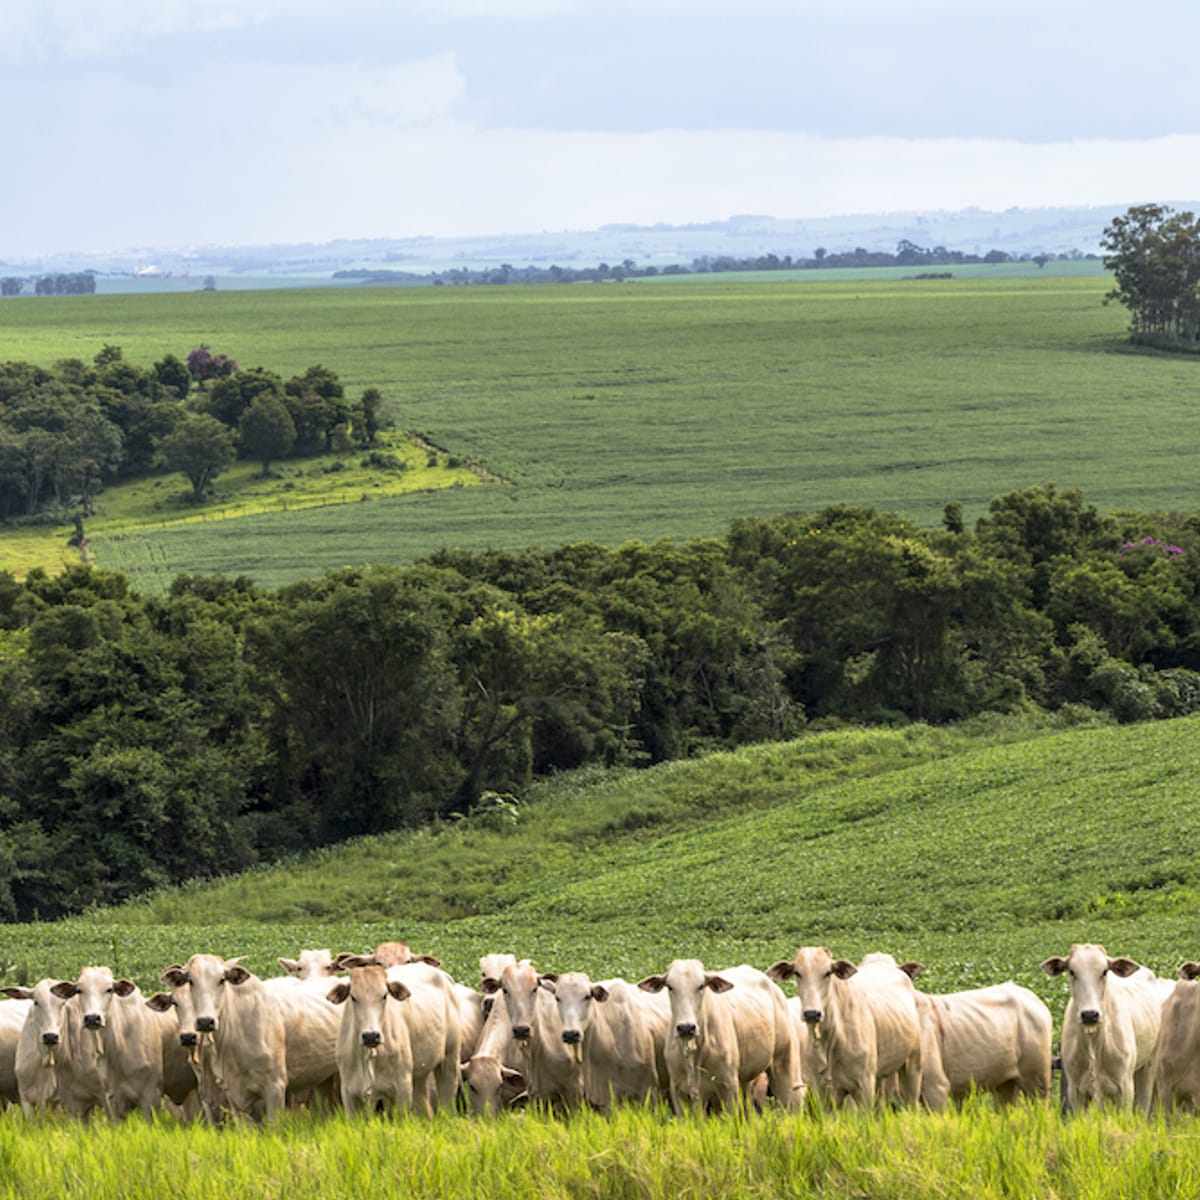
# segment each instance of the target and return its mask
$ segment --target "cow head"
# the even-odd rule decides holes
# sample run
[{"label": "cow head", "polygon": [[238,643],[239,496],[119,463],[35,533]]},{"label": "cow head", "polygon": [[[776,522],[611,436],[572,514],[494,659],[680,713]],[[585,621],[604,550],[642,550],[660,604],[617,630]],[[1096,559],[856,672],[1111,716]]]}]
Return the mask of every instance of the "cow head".
[{"label": "cow head", "polygon": [[289,975],[295,975],[302,980],[318,979],[337,974],[337,969],[334,965],[330,949],[305,949],[301,951],[298,959],[278,957],[276,961]]},{"label": "cow head", "polygon": [[244,986],[257,978],[240,965],[241,958],[224,959],[217,955],[197,954],[190,957],[186,966],[175,964],[165,970],[161,976],[162,981],[170,986],[176,995],[179,988],[188,988],[195,1019],[195,1031],[200,1035],[215,1033],[219,1028],[221,1012],[226,1002],[226,989]]},{"label": "cow head", "polygon": [[539,989],[548,988],[559,978],[553,974],[539,975],[527,959],[517,963],[508,964],[502,972],[497,990],[503,993],[506,1012],[511,1025],[512,1038],[523,1048],[528,1048],[535,1023]]},{"label": "cow head", "polygon": [[44,1061],[52,1065],[55,1053],[62,1040],[62,1011],[67,999],[54,990],[61,982],[53,979],[42,979],[33,988],[15,987],[4,987],[0,992],[12,999],[26,999],[32,1002],[26,1021],[27,1026],[32,1029]]},{"label": "cow head", "polygon": [[83,1028],[97,1032],[106,1026],[109,1010],[113,996],[129,997],[137,988],[130,980],[115,980],[110,968],[103,966],[93,966],[82,969],[78,981],[57,983],[52,989],[55,995],[64,1000],[78,997],[78,1005],[82,1018]]},{"label": "cow head", "polygon": [[1052,977],[1068,974],[1070,994],[1069,1008],[1085,1029],[1094,1030],[1099,1029],[1102,1019],[1107,978],[1110,973],[1125,979],[1141,969],[1140,964],[1126,957],[1111,958],[1102,945],[1074,944],[1066,957],[1052,957],[1041,962],[1042,969]]},{"label": "cow head", "polygon": [[518,1096],[525,1091],[525,1081],[521,1073],[505,1067],[499,1057],[481,1054],[474,1056],[463,1065],[462,1076],[473,1112],[479,1115],[497,1115],[502,1108],[511,1107]]},{"label": "cow head", "polygon": [[585,1036],[592,1023],[596,1004],[607,1001],[609,993],[602,985],[594,984],[585,973],[569,972],[560,975],[554,980],[544,977],[542,985],[554,995],[562,1026],[562,1041],[569,1046],[581,1048]]},{"label": "cow head", "polygon": [[791,978],[794,982],[804,1021],[811,1028],[818,1028],[829,1012],[836,980],[846,981],[857,973],[857,966],[846,960],[834,960],[830,951],[824,947],[803,947],[797,949],[791,961],[783,960],[774,963],[767,971],[767,975],[778,982]]},{"label": "cow head", "polygon": [[336,985],[326,996],[333,1005],[350,1002],[343,1015],[343,1029],[349,1027],[353,1042],[368,1050],[374,1050],[382,1045],[385,1026],[385,1008],[389,999],[399,1002],[409,999],[411,991],[403,982],[389,979],[386,970],[381,966],[373,964],[351,969],[349,982]]},{"label": "cow head", "polygon": [[702,1037],[704,1025],[703,1015],[706,998],[709,992],[725,993],[735,985],[720,975],[707,972],[699,959],[686,960],[674,960],[664,974],[646,977],[637,984],[643,991],[660,992],[665,988],[669,994],[671,1009],[671,1027],[675,1036],[688,1040]]}]

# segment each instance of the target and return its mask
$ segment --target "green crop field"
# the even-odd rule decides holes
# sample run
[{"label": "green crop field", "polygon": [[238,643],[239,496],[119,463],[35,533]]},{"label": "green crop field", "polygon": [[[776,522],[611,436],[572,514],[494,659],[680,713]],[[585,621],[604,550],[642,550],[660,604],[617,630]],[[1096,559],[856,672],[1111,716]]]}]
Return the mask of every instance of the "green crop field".
[{"label": "green crop field", "polygon": [[380,387],[400,424],[504,480],[493,485],[313,509],[93,537],[95,560],[133,573],[142,587],[162,587],[177,571],[247,573],[270,585],[346,563],[411,560],[444,545],[506,547],[718,534],[734,516],[816,508],[834,502],[868,504],[935,525],[946,502],[959,501],[970,520],[997,494],[1047,481],[1080,489],[1101,509],[1194,510],[1198,501],[1193,454],[1200,361],[1184,356],[1131,353],[1124,340],[1125,312],[1101,303],[1108,281],[1096,276],[997,279],[787,281],[764,276],[734,282],[711,277],[605,286],[315,290],[47,298],[0,306],[3,356],[47,363],[69,355],[89,359],[107,342],[142,364],[206,341],[219,352],[290,375],[317,361],[338,372],[350,391]]},{"label": "green crop field", "polygon": [[[233,879],[166,891],[120,908],[58,923],[0,928],[5,980],[71,974],[88,961],[110,962],[151,989],[162,966],[199,949],[239,955],[261,973],[302,945],[365,949],[382,937],[403,937],[470,980],[479,953],[498,948],[531,955],[540,967],[640,976],[678,955],[699,954],[713,967],[744,960],[764,966],[804,942],[824,942],[849,958],[880,948],[927,964],[919,986],[944,991],[1013,977],[1040,992],[1061,1021],[1066,986],[1043,975],[1037,963],[1075,941],[1096,940],[1167,973],[1197,953],[1200,871],[1192,849],[1200,832],[1193,782],[1200,764],[1200,718],[1121,728],[1006,717],[956,728],[829,732],[645,771],[587,771],[539,784],[514,810],[499,807],[446,826],[352,843]],[[1148,1196],[1189,1194],[1200,1159],[1194,1116],[1087,1114],[1063,1120],[1053,1099],[1005,1113],[980,1100],[955,1113],[767,1113],[747,1121],[674,1119],[661,1110],[559,1119],[513,1113],[494,1123],[446,1115],[397,1123],[297,1115],[268,1130],[181,1128],[168,1121],[82,1128],[60,1121],[0,1114],[1,1195],[151,1195],[178,1185],[192,1193],[306,1197],[369,1187],[419,1196],[653,1197],[707,1193],[729,1196]]]}]

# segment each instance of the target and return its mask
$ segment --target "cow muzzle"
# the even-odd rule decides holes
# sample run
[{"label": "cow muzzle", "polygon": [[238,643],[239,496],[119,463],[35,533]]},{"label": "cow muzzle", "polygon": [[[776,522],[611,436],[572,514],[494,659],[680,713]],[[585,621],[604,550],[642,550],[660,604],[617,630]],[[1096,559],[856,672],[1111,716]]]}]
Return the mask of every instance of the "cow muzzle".
[{"label": "cow muzzle", "polygon": [[57,1032],[44,1032],[41,1036],[42,1043],[47,1046],[55,1046],[59,1044],[61,1035]]},{"label": "cow muzzle", "polygon": [[581,1031],[573,1029],[564,1029],[562,1033],[562,1038],[563,1042],[569,1045],[579,1044],[582,1039],[582,1035]]},{"label": "cow muzzle", "polygon": [[512,1026],[512,1034],[513,1038],[519,1041],[527,1041],[531,1036],[531,1027],[527,1024],[516,1024]]},{"label": "cow muzzle", "polygon": [[93,1030],[97,1030],[103,1028],[104,1023],[101,1013],[86,1013],[83,1018],[83,1024],[86,1029]]},{"label": "cow muzzle", "polygon": [[181,1047],[192,1047],[198,1045],[198,1034],[195,1032],[184,1032],[179,1035]]},{"label": "cow muzzle", "polygon": [[817,1024],[822,1020],[823,1014],[822,1010],[816,1009],[804,1009],[802,1016],[806,1024],[812,1025]]},{"label": "cow muzzle", "polygon": [[1095,1026],[1099,1024],[1100,1018],[1100,1012],[1093,1009],[1081,1010],[1080,1017],[1081,1023],[1086,1026]]},{"label": "cow muzzle", "polygon": [[376,1048],[382,1043],[382,1034],[378,1031],[363,1031],[361,1035],[361,1039],[363,1046],[370,1048]]},{"label": "cow muzzle", "polygon": [[676,1035],[682,1038],[694,1038],[697,1033],[697,1027],[695,1023],[689,1022],[681,1022],[676,1025],[675,1029]]},{"label": "cow muzzle", "polygon": [[210,1033],[215,1032],[216,1026],[216,1018],[207,1016],[205,1017],[198,1017],[196,1020],[196,1029],[198,1033]]}]

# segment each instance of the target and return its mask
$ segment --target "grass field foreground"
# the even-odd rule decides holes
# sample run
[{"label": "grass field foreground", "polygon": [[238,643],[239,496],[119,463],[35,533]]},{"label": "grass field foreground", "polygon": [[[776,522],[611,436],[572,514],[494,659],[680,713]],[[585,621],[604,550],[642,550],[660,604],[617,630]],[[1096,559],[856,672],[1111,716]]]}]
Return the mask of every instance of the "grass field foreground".
[{"label": "grass field foreground", "polygon": [[17,1111],[0,1116],[1,1197],[85,1196],[99,1200],[183,1193],[198,1200],[236,1196],[279,1200],[355,1194],[472,1200],[574,1200],[585,1197],[624,1200],[700,1195],[737,1200],[787,1196],[904,1198],[958,1195],[978,1200],[1042,1196],[1071,1200],[1192,1195],[1200,1152],[1192,1121],[1089,1113],[1064,1122],[1050,1103],[1000,1114],[984,1103],[970,1103],[962,1112],[794,1115],[768,1113],[747,1121],[676,1119],[659,1112],[620,1111],[609,1120],[582,1112],[566,1122],[524,1113],[490,1122],[444,1116],[432,1122],[286,1117],[274,1129],[182,1127],[133,1119],[121,1126],[26,1122]]}]

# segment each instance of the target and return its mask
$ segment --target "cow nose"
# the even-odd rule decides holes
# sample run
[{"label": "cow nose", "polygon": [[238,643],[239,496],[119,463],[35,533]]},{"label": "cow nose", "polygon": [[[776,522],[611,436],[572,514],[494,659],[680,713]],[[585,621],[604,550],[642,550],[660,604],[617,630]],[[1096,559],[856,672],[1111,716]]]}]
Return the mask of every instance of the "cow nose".
[{"label": "cow nose", "polygon": [[685,1022],[676,1024],[676,1032],[679,1037],[690,1038],[695,1036],[697,1031],[695,1023]]},{"label": "cow nose", "polygon": [[527,1024],[514,1024],[512,1027],[512,1034],[515,1039],[523,1041],[529,1039],[531,1035],[531,1027]]},{"label": "cow nose", "polygon": [[1080,1011],[1080,1021],[1085,1025],[1095,1025],[1099,1023],[1100,1018],[1100,1014],[1098,1010],[1090,1009]]},{"label": "cow nose", "polygon": [[102,1018],[100,1013],[88,1013],[84,1015],[83,1022],[85,1028],[92,1029],[98,1029],[102,1027]]},{"label": "cow nose", "polygon": [[582,1035],[579,1030],[569,1029],[564,1029],[562,1033],[562,1039],[564,1043],[571,1044],[577,1044],[581,1041]]},{"label": "cow nose", "polygon": [[47,1045],[57,1045],[60,1040],[60,1036],[58,1032],[44,1032],[42,1035],[42,1042]]},{"label": "cow nose", "polygon": [[185,1032],[180,1034],[180,1045],[187,1047],[195,1046],[198,1041],[198,1035],[194,1032]]},{"label": "cow nose", "polygon": [[214,1017],[198,1017],[196,1020],[196,1028],[198,1032],[211,1032],[215,1031],[216,1022]]},{"label": "cow nose", "polygon": [[363,1031],[361,1035],[362,1045],[369,1047],[376,1047],[380,1045],[382,1040],[381,1032],[377,1031]]},{"label": "cow nose", "polygon": [[806,1023],[811,1024],[815,1024],[820,1022],[822,1018],[822,1010],[816,1009],[805,1009],[803,1012],[803,1018]]}]

